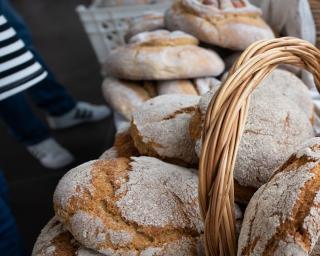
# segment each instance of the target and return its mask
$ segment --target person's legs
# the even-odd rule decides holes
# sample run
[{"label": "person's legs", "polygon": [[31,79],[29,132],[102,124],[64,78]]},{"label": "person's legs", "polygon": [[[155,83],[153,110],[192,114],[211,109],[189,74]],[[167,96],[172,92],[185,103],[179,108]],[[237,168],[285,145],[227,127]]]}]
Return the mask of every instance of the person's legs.
[{"label": "person's legs", "polygon": [[8,0],[0,0],[1,5],[0,8],[12,27],[16,30],[17,34],[24,42],[27,48],[33,53],[35,57],[42,65],[47,71],[48,75],[46,79],[36,86],[31,87],[28,92],[36,105],[43,109],[52,116],[61,116],[76,107],[76,101],[72,97],[66,90],[55,78],[53,74],[50,70],[41,56],[36,50],[33,45],[32,40],[31,34],[21,16],[17,13]]},{"label": "person's legs", "polygon": [[21,256],[26,255],[23,248],[21,238],[19,233],[13,216],[11,212],[9,207],[8,196],[8,190],[6,182],[2,172],[0,170],[0,256]]},{"label": "person's legs", "polygon": [[19,93],[0,102],[0,117],[4,122],[7,126],[9,130],[17,140],[27,146],[34,145],[50,137],[50,134],[47,127],[35,116],[30,107],[24,94],[25,93]]},{"label": "person's legs", "polygon": [[51,136],[46,126],[36,117],[32,111],[23,92],[22,92],[0,102],[0,119],[2,119],[7,126],[9,130],[19,142],[23,143],[31,154],[40,161],[42,165],[48,168],[55,169],[60,168],[69,164],[73,161],[73,156],[66,150],[59,145]]}]

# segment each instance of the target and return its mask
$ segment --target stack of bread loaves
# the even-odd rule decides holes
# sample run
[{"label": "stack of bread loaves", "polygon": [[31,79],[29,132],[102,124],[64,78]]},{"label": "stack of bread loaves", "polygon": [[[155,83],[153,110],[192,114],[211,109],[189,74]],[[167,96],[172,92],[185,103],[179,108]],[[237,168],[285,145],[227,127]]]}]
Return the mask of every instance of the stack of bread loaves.
[{"label": "stack of bread loaves", "polygon": [[[197,173],[198,155],[201,149],[200,137],[203,118],[209,101],[220,86],[216,85],[211,91],[202,96],[192,95],[160,95],[144,102],[133,112],[131,123],[117,134],[114,146],[106,151],[98,160],[90,161],[71,170],[61,179],[54,194],[54,207],[56,216],[43,229],[34,247],[33,256],[66,255],[120,255],[179,255],[183,256],[204,255],[203,242],[203,225],[198,202],[198,177]],[[310,95],[302,81],[287,71],[275,70],[258,88],[254,93],[251,102],[248,119],[241,142],[234,175],[237,186],[235,194],[240,207],[236,206],[238,234],[240,233],[239,247],[240,255],[261,255],[270,245],[275,253],[265,255],[284,255],[291,250],[301,251],[307,255],[312,251],[320,233],[315,221],[318,213],[316,206],[317,181],[313,178],[316,173],[317,150],[320,146],[320,142],[296,153],[296,159],[290,158],[287,163],[277,170],[279,166],[307,140],[314,137],[312,126],[313,114],[313,107]],[[278,210],[272,207],[272,202],[284,212],[281,219],[288,215],[287,224],[278,224],[267,217],[277,218]],[[314,213],[294,211],[296,204],[306,204]],[[282,230],[289,230],[286,225],[306,233],[301,233],[301,244],[294,230],[289,235]],[[250,202],[243,220],[241,213],[256,190],[258,191]],[[270,226],[272,221],[274,227],[269,234],[263,229]],[[300,187],[307,191],[295,194],[290,191],[299,191]],[[290,219],[291,212],[300,222]],[[283,185],[281,179],[292,182]],[[289,194],[279,196],[278,191]],[[265,217],[262,212],[270,208]],[[300,225],[307,225],[305,231]],[[279,176],[280,181],[274,180]],[[260,202],[267,204],[260,206]]]},{"label": "stack of bread loaves", "polygon": [[[109,76],[104,80],[103,87],[104,96],[111,106],[129,122],[118,130],[114,145],[102,154],[99,159],[85,163],[69,171],[60,181],[56,188],[53,199],[55,216],[42,230],[34,246],[32,256],[87,256],[91,255],[124,256],[204,256],[204,226],[198,200],[198,165],[202,147],[202,129],[208,105],[219,89],[225,67],[234,62],[236,56],[253,41],[273,37],[272,31],[261,18],[260,10],[245,0],[177,0],[165,14],[150,13],[132,22],[126,39],[128,44],[111,51],[104,67]],[[309,90],[301,80],[289,71],[275,69],[257,88],[252,95],[248,115],[235,164],[234,175],[236,205],[235,210],[238,241],[238,255],[320,255],[320,212],[319,208],[320,178],[320,139],[314,138],[314,107]]]},{"label": "stack of bread loaves", "polygon": [[127,121],[131,121],[133,111],[145,101],[157,95],[173,94],[202,95],[210,90],[216,83],[215,77],[220,76],[225,69],[225,64],[221,57],[233,50],[243,50],[252,42],[262,39],[274,38],[271,30],[261,17],[262,12],[247,1],[215,0],[208,1],[196,0],[178,0],[165,13],[149,12],[130,21],[126,37],[127,45],[119,47],[111,51],[104,66],[104,73],[109,76],[104,80],[102,88],[106,100],[113,109]]}]

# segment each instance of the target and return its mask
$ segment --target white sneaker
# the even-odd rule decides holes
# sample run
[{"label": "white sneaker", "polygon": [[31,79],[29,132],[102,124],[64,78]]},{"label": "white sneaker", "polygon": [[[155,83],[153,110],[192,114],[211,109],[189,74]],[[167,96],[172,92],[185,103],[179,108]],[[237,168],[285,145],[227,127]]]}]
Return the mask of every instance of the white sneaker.
[{"label": "white sneaker", "polygon": [[26,147],[30,154],[40,161],[40,162],[44,167],[52,169],[58,169],[63,167],[66,166],[74,161],[74,160],[73,156],[53,139],[49,138],[35,145],[30,146]]},{"label": "white sneaker", "polygon": [[74,126],[78,124],[89,122],[94,122],[102,120],[109,116],[111,114],[111,110],[107,107],[102,105],[94,105],[84,102],[78,102],[75,108],[70,111],[62,116],[56,117],[48,116],[47,119],[50,128],[55,129],[61,129],[70,127]]}]

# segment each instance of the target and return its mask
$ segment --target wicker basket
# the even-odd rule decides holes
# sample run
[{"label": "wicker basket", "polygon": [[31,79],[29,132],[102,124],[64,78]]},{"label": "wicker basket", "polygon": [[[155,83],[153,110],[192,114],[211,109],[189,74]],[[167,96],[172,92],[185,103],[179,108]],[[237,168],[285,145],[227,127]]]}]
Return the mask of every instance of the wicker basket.
[{"label": "wicker basket", "polygon": [[240,57],[231,70],[228,77],[210,103],[206,114],[203,131],[202,149],[199,167],[199,196],[201,213],[205,223],[205,241],[206,255],[219,255],[231,256],[236,255],[237,248],[235,232],[234,203],[234,189],[233,170],[240,140],[244,127],[250,100],[250,96],[259,83],[264,79],[280,64],[290,64],[305,68],[313,73],[318,89],[320,88],[320,50],[310,43],[300,39],[287,37],[272,40],[260,41],[250,46]]},{"label": "wicker basket", "polygon": [[316,28],[316,38],[317,40],[316,45],[319,49],[320,47],[320,0],[309,0],[310,5],[313,16],[315,22]]}]

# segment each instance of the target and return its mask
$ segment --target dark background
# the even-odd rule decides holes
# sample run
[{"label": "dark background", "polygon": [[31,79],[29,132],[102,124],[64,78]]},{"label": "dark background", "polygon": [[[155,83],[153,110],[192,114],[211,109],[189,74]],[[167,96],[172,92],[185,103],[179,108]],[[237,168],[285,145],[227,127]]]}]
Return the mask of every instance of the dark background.
[{"label": "dark background", "polygon": [[[58,78],[68,89],[75,98],[95,103],[104,103],[100,88],[102,80],[96,58],[75,10],[76,6],[80,4],[88,4],[89,1],[69,0],[12,0],[13,4],[25,20],[32,32],[35,45]],[[27,152],[23,146],[16,142],[14,138],[8,133],[5,127],[0,120],[0,137],[1,147],[0,168],[4,171],[9,183],[13,212],[29,253],[30,253],[36,238],[42,228],[53,215],[52,204],[52,195],[58,181],[64,173],[71,168],[56,171],[44,169]],[[112,144],[114,130],[111,118],[98,123],[85,125],[53,133],[54,137],[74,154],[76,158],[76,165],[96,158],[107,148]],[[35,108],[35,113],[43,119],[44,114]]]}]

